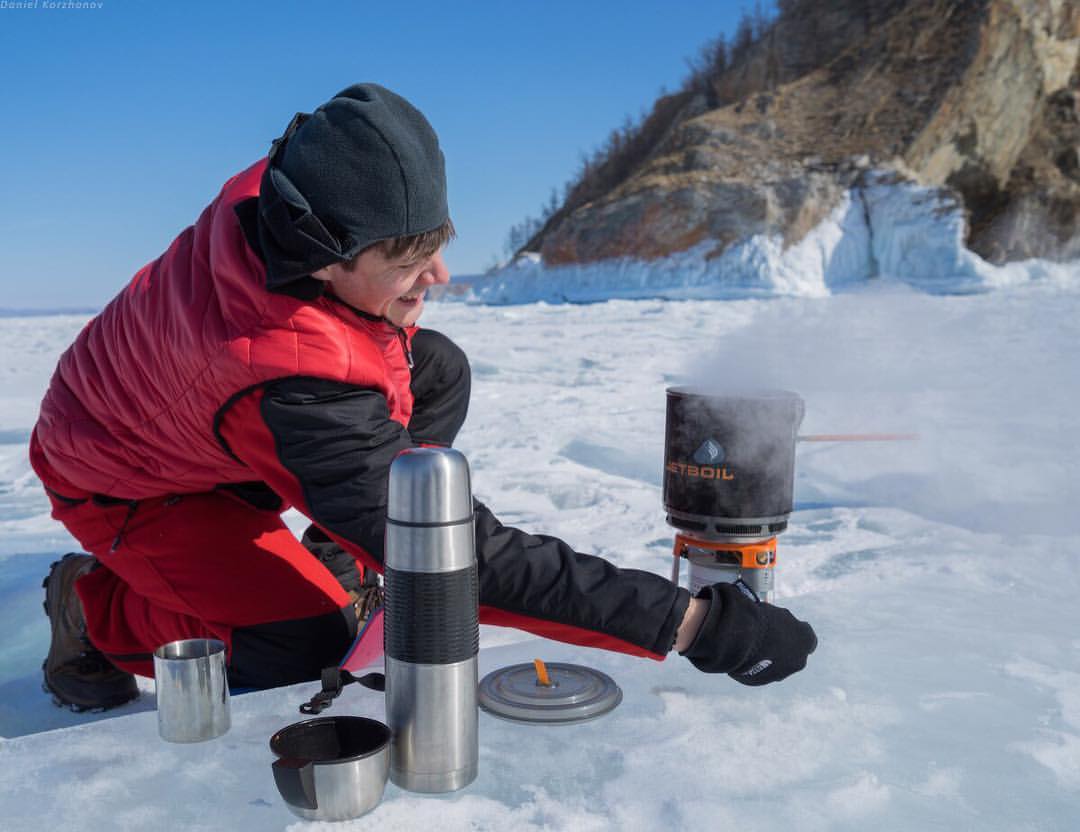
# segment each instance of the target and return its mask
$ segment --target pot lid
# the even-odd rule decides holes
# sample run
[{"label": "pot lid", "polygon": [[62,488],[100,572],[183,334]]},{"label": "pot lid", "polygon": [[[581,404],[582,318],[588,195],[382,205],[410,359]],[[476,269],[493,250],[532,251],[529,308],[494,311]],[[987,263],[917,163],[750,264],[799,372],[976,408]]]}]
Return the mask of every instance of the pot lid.
[{"label": "pot lid", "polygon": [[479,705],[494,716],[513,721],[534,724],[568,724],[586,721],[603,715],[614,709],[622,701],[622,691],[610,676],[596,669],[578,665],[562,663],[544,663],[537,659],[535,663],[517,664],[492,671],[481,680],[479,687]]}]

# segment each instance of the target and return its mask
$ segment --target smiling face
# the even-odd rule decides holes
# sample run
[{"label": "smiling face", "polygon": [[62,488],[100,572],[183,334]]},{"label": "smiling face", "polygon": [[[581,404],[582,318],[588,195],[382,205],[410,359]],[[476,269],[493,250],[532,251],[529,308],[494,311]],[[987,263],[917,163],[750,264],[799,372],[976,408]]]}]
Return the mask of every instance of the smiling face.
[{"label": "smiling face", "polygon": [[312,276],[326,282],[330,291],[343,301],[367,313],[383,317],[399,327],[411,326],[422,315],[425,292],[429,286],[449,283],[450,276],[443,259],[441,249],[431,256],[418,258],[388,258],[377,244],[358,255],[352,270],[341,262],[316,271]]}]

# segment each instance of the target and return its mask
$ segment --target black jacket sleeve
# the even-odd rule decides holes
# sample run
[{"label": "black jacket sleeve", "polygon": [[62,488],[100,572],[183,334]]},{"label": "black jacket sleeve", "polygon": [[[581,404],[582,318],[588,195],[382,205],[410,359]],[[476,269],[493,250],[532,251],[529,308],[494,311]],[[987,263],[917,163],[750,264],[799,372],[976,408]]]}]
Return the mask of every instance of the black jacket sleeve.
[{"label": "black jacket sleeve", "polygon": [[[325,380],[294,377],[275,382],[234,406],[223,422],[223,432],[233,452],[274,489],[347,547],[356,547],[381,569],[389,468],[397,453],[415,445],[409,432],[389,416],[386,400],[379,392]],[[502,525],[485,506],[476,503],[476,533],[482,622],[521,628],[545,637],[661,659],[670,650],[689,601],[689,594],[653,572],[619,568],[601,558],[577,552],[555,537],[536,536]],[[259,424],[254,427],[246,414],[257,408]]]},{"label": "black jacket sleeve", "polygon": [[312,520],[329,533],[360,546],[382,567],[389,468],[396,455],[414,445],[408,432],[389,416],[387,401],[379,392],[324,380],[299,378],[280,381],[267,387],[260,401],[260,414],[273,439],[278,461],[295,479],[303,494],[303,501],[296,503]]}]

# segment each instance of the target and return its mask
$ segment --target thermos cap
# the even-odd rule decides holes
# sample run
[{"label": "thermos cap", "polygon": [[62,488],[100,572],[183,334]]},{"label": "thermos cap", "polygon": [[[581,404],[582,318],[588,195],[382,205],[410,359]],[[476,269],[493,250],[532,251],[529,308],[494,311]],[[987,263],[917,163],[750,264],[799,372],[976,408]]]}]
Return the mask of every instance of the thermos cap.
[{"label": "thermos cap", "polygon": [[390,521],[405,524],[444,524],[470,521],[473,516],[472,493],[469,468],[466,457],[456,450],[445,448],[417,448],[404,451],[396,457],[390,469],[387,517]]}]

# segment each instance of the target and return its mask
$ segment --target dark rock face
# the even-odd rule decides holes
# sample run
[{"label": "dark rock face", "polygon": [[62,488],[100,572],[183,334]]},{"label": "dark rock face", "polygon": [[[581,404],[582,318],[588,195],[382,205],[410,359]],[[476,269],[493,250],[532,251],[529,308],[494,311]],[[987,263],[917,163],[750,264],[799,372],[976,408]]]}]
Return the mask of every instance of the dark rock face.
[{"label": "dark rock face", "polygon": [[1044,101],[1031,137],[1002,188],[990,182],[986,199],[980,202],[967,198],[972,206],[970,244],[975,251],[993,263],[1039,256],[1061,261],[1080,258],[1080,199],[1076,199],[1080,188],[1080,105],[1075,89],[1080,78],[1073,74],[1070,89],[1056,92]]},{"label": "dark rock face", "polygon": [[[624,257],[653,259],[705,244],[707,257],[750,235],[770,232],[793,244],[825,216],[867,167],[890,169],[921,184],[951,189],[968,211],[970,247],[994,263],[1036,256],[1062,260],[1080,256],[1077,216],[1080,211],[1080,5],[1066,0],[803,0],[795,2],[743,61],[691,100],[679,100],[681,108],[652,154],[611,189],[557,215],[534,243],[549,265]],[[730,100],[734,89],[743,94],[733,105],[709,109],[709,99]]]}]

